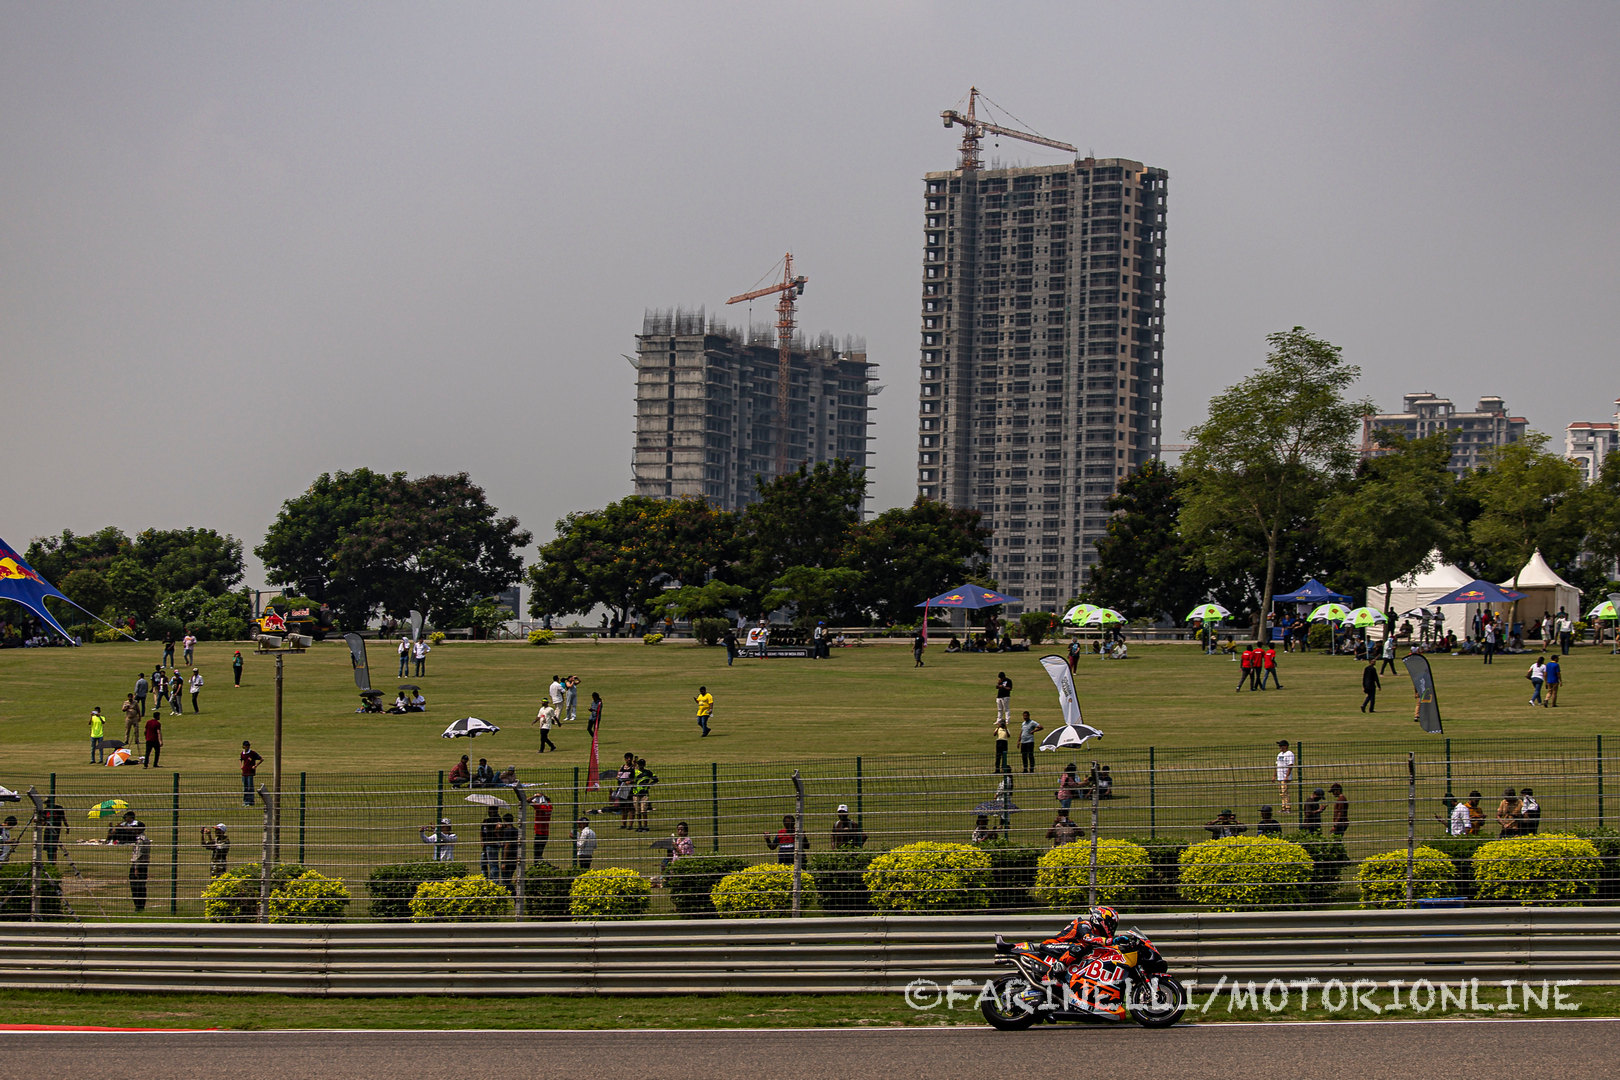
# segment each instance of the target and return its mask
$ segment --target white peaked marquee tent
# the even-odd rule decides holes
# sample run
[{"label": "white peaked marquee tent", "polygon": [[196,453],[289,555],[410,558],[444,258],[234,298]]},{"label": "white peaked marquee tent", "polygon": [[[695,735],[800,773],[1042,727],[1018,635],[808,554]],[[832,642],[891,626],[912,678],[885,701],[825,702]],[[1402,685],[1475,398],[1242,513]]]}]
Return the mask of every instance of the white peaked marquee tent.
[{"label": "white peaked marquee tent", "polygon": [[[1444,562],[1436,551],[1432,556],[1433,568],[1429,571],[1407,575],[1391,583],[1390,607],[1397,616],[1397,627],[1400,615],[1418,608],[1433,607],[1432,601],[1469,583],[1473,577],[1456,566]],[[1457,633],[1459,639],[1468,633],[1467,623],[1470,617],[1469,605],[1453,604],[1444,607],[1446,628]],[[1381,584],[1367,588],[1366,605],[1376,610],[1383,610],[1385,585]]]},{"label": "white peaked marquee tent", "polygon": [[1518,617],[1527,630],[1538,620],[1557,613],[1562,607],[1573,620],[1579,620],[1581,611],[1581,591],[1563,580],[1546,562],[1537,549],[1518,575],[1516,581],[1512,579],[1499,583],[1505,588],[1513,588],[1526,595],[1518,604]]}]

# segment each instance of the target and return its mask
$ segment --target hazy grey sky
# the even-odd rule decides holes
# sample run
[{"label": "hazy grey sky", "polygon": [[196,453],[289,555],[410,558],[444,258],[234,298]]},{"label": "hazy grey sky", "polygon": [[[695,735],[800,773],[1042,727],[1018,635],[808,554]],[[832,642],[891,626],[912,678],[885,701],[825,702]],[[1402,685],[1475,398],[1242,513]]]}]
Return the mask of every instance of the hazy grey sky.
[{"label": "hazy grey sky", "polygon": [[[1165,441],[1200,419],[1209,396],[1258,364],[1267,332],[1300,324],[1336,342],[1365,372],[1361,390],[1388,409],[1408,390],[1433,390],[1466,405],[1494,393],[1559,442],[1566,421],[1609,418],[1619,391],[1620,6],[1614,4],[1296,3],[147,4],[3,2],[0,6],[0,417],[5,443],[0,534],[16,545],[63,528],[209,526],[257,544],[281,504],[323,471],[363,466],[414,473],[465,471],[543,540],[564,511],[600,506],[629,492],[633,381],[625,360],[646,307],[720,307],[790,249],[811,283],[799,309],[805,330],[864,335],[881,370],[874,508],[912,499],[923,173],[954,167],[956,138],[937,118],[975,84],[1029,126],[1099,155],[1133,158],[1168,169]],[[988,151],[1005,162],[1054,163],[1063,155],[1010,141]]]}]

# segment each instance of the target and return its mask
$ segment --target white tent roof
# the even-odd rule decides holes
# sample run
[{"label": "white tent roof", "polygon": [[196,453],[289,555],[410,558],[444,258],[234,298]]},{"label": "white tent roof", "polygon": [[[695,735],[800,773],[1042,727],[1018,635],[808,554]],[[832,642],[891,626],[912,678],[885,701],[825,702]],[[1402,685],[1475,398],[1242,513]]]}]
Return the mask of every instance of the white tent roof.
[{"label": "white tent roof", "polygon": [[[1469,583],[1473,577],[1454,565],[1445,562],[1436,550],[1430,557],[1433,561],[1432,569],[1422,572],[1415,572],[1390,583],[1390,608],[1398,614],[1422,607],[1433,607],[1432,601]],[[1466,605],[1446,605],[1445,612],[1446,623],[1460,635],[1464,632],[1468,609]],[[1368,587],[1366,604],[1376,610],[1383,610],[1385,584]]]},{"label": "white tent roof", "polygon": [[[1561,588],[1574,590],[1577,594],[1581,591],[1562,579],[1546,562],[1537,549],[1518,574],[1516,585],[1519,590],[1530,588]],[[1500,583],[1504,587],[1515,587],[1514,578]]]},{"label": "white tent roof", "polygon": [[[1517,604],[1520,618],[1528,628],[1538,619],[1545,619],[1561,609],[1578,618],[1581,611],[1581,590],[1564,581],[1546,562],[1537,549],[1519,573],[1516,588],[1526,596]],[[1504,587],[1515,587],[1512,578],[1503,583]]]}]

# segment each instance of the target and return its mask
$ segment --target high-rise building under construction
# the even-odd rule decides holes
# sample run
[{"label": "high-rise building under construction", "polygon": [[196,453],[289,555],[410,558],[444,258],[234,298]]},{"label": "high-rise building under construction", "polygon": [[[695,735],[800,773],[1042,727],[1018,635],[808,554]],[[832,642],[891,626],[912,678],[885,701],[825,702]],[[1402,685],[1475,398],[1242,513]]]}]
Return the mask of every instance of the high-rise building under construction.
[{"label": "high-rise building under construction", "polygon": [[917,491],[920,496],[980,510],[993,533],[990,571],[1004,590],[1023,599],[1026,610],[1051,609],[1080,591],[1096,556],[1094,542],[1107,531],[1106,501],[1123,476],[1159,455],[1167,172],[1131,160],[1083,158],[1061,166],[982,169],[964,152],[964,169],[926,174]]},{"label": "high-rise building under construction", "polygon": [[864,342],[851,338],[840,344],[828,335],[811,342],[795,337],[790,353],[789,408],[785,421],[778,417],[779,348],[773,332],[735,330],[707,320],[702,310],[647,312],[637,343],[636,439],[633,453],[634,493],[654,497],[702,496],[719,509],[736,510],[756,499],[755,477],[772,480],[781,461],[787,470],[842,458],[863,469],[868,463],[870,408],[876,365],[867,363]]}]

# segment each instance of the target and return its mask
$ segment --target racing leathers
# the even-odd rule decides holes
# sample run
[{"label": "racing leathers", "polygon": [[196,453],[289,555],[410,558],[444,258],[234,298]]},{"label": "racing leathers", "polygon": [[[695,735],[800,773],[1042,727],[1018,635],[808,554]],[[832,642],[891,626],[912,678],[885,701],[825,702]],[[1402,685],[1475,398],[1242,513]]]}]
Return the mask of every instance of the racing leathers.
[{"label": "racing leathers", "polygon": [[[1065,982],[1082,1008],[1120,1018],[1125,1015],[1121,974],[1113,947],[1113,936],[1101,922],[1088,914],[1076,918],[1058,935],[1043,942],[1051,977]],[[1092,953],[1103,950],[1095,959]]]}]

